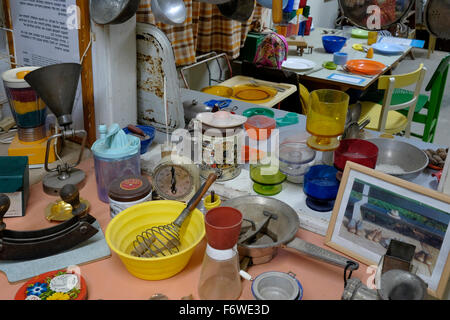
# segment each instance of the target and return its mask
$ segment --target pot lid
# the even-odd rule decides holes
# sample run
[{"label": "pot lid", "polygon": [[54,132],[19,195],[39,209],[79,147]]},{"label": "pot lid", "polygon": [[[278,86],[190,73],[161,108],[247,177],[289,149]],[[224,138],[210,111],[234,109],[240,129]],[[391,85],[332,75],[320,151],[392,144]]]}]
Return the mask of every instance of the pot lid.
[{"label": "pot lid", "polygon": [[148,195],[151,191],[152,187],[147,178],[140,176],[136,176],[131,175],[117,178],[111,183],[109,190],[109,197],[115,201],[124,202],[129,202],[136,201],[142,199]]},{"label": "pot lid", "polygon": [[247,117],[235,114],[225,111],[219,111],[214,113],[210,112],[205,112],[197,114],[196,119],[207,125],[212,127],[223,128],[230,128],[240,126],[244,124],[247,120]]},{"label": "pot lid", "polygon": [[11,69],[6,71],[2,73],[2,78],[6,86],[6,87],[13,88],[21,89],[22,88],[31,88],[31,87],[24,79],[25,75],[26,75],[32,71],[33,71],[40,68],[41,67],[33,67],[29,66],[27,67],[23,67]]},{"label": "pot lid", "polygon": [[140,152],[140,140],[137,136],[127,135],[120,127],[118,123],[113,123],[109,128],[105,136],[95,141],[91,148],[91,149],[95,156],[111,159],[119,159],[124,157],[131,156],[135,154]]}]

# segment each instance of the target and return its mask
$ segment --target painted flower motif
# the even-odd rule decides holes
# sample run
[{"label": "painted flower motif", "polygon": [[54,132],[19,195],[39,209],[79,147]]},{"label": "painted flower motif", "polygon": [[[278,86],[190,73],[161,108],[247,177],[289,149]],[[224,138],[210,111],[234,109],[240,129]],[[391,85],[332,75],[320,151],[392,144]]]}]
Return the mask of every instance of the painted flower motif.
[{"label": "painted flower motif", "polygon": [[42,283],[38,282],[33,285],[27,288],[27,296],[33,295],[38,296],[47,291],[48,289],[47,283]]},{"label": "painted flower motif", "polygon": [[70,300],[70,296],[68,294],[60,292],[55,292],[55,293],[48,297],[47,300]]}]

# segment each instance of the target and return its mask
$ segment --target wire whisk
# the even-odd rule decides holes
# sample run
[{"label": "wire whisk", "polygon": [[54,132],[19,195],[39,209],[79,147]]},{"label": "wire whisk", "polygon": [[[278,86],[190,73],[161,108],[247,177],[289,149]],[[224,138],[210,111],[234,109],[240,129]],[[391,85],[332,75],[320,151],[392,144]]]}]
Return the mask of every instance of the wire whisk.
[{"label": "wire whisk", "polygon": [[161,257],[174,254],[180,251],[181,244],[180,237],[180,231],[184,221],[189,216],[190,212],[194,210],[204,195],[217,178],[216,173],[211,173],[200,189],[199,189],[188,203],[186,207],[172,223],[166,225],[154,226],[137,235],[133,243],[134,250],[131,251],[131,255],[138,257],[143,257],[147,258],[156,257]]}]

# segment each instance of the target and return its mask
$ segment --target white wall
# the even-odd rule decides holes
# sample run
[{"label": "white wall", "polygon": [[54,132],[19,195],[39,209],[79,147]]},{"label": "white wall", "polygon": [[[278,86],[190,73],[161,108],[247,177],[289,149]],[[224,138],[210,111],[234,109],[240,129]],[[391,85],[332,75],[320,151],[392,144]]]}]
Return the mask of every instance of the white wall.
[{"label": "white wall", "polygon": [[105,124],[109,126],[113,123],[118,123],[122,128],[130,124],[136,124],[137,120],[137,95],[136,72],[136,16],[123,24],[99,26],[92,22],[92,31],[96,37],[92,47],[93,53],[93,74],[96,127],[100,124]]},{"label": "white wall", "polygon": [[308,0],[307,5],[311,6],[310,14],[313,18],[313,23],[314,27],[334,28],[334,23],[337,17],[339,5],[337,0]]}]

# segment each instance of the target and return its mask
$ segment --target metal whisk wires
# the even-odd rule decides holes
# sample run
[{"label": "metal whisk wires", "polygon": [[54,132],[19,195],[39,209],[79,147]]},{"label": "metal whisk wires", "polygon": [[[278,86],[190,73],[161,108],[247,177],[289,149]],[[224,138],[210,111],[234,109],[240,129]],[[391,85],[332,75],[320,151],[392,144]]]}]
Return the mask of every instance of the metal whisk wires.
[{"label": "metal whisk wires", "polygon": [[161,257],[174,254],[180,251],[181,242],[180,239],[180,230],[185,220],[188,216],[197,206],[203,196],[218,177],[215,173],[211,173],[200,189],[199,189],[188,203],[186,207],[174,221],[166,225],[154,226],[137,235],[133,243],[134,250],[131,251],[131,255],[138,257]]},{"label": "metal whisk wires", "polygon": [[165,256],[179,252],[180,238],[179,231],[179,227],[173,224],[162,226],[157,226],[147,229],[141,234],[137,236],[133,243],[134,250],[130,254],[140,257],[152,257]]}]

